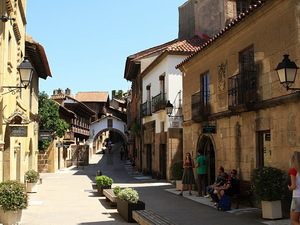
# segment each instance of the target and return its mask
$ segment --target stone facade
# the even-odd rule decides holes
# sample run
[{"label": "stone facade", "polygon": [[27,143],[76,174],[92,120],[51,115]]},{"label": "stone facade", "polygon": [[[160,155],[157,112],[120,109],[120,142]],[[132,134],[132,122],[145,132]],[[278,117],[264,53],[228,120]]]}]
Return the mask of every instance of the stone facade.
[{"label": "stone facade", "polygon": [[225,25],[235,18],[237,14],[236,5],[236,1],[228,0],[201,0],[201,1],[190,0],[179,7],[179,39],[184,39],[192,37],[195,35],[199,35],[200,36],[205,35],[209,37],[212,37],[225,27]]},{"label": "stone facade", "polygon": [[[218,34],[199,52],[182,63],[178,66],[183,73],[183,113],[185,120],[183,124],[183,144],[184,154],[191,151],[195,157],[197,149],[203,149],[210,159],[212,176],[216,167],[222,165],[226,171],[236,168],[241,179],[248,179],[253,168],[264,165],[269,165],[286,170],[289,166],[289,159],[293,151],[299,150],[300,140],[298,125],[300,121],[299,110],[299,94],[288,92],[280,84],[275,69],[282,60],[284,54],[289,54],[292,61],[300,66],[299,42],[300,38],[299,31],[299,2],[295,0],[282,0],[274,1],[270,0],[259,3],[247,13],[236,20]],[[208,103],[209,111],[200,111],[198,117],[194,116],[192,104],[192,96],[202,91],[203,83],[201,79],[203,74],[209,74],[210,78],[209,82],[210,96]],[[241,80],[245,79],[241,58],[247,50],[254,53],[253,80],[244,80],[244,84],[253,84],[251,91],[241,83],[234,85],[242,89],[232,89],[234,75],[244,76]],[[233,96],[238,98],[243,97],[243,101],[233,105]],[[217,128],[215,132],[208,132],[203,128],[210,126]],[[294,86],[300,86],[298,77]],[[251,98],[245,98],[247,93],[251,93]]]}]

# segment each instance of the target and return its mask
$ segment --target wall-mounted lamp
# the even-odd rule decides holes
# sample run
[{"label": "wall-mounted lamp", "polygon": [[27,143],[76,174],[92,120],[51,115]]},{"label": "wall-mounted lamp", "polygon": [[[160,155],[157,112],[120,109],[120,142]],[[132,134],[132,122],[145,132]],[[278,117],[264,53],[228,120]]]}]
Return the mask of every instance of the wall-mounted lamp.
[{"label": "wall-mounted lamp", "polygon": [[[174,101],[172,105],[172,103],[170,103],[170,100],[168,100],[165,106],[165,108],[166,112],[169,117],[178,118],[183,118],[182,114],[181,113],[181,91],[180,89],[175,97]],[[181,115],[171,116],[173,112],[174,106],[173,104],[176,104],[175,103],[178,96],[179,100],[179,103],[177,108],[175,109],[178,109],[177,114],[179,113]]]},{"label": "wall-mounted lamp", "polygon": [[275,70],[276,70],[281,84],[288,90],[300,90],[300,88],[292,88],[290,87],[293,83],[294,84],[297,72],[297,70],[300,68],[292,61],[290,61],[289,56],[290,55],[285,54],[283,59],[282,62],[280,62]]},{"label": "wall-mounted lamp", "polygon": [[16,93],[21,91],[21,88],[25,88],[26,89],[30,84],[32,79],[33,69],[33,68],[27,57],[24,57],[24,61],[21,63],[17,69],[18,69],[20,75],[21,83],[24,86],[2,86],[1,89],[6,88],[8,88],[8,92],[2,94],[2,95],[8,93],[16,94]]},{"label": "wall-mounted lamp", "polygon": [[174,107],[172,103],[171,104],[169,100],[168,100],[165,106],[165,108],[166,112],[169,117],[177,118],[181,118],[184,116],[171,116],[173,111]]},{"label": "wall-mounted lamp", "polygon": [[9,20],[15,20],[15,18],[9,18],[8,16],[2,15],[0,18],[2,22],[7,22]]},{"label": "wall-mounted lamp", "polygon": [[165,109],[168,116],[170,117],[172,113],[173,109],[174,105],[173,107],[173,103],[172,105],[169,100],[168,100],[165,106]]}]

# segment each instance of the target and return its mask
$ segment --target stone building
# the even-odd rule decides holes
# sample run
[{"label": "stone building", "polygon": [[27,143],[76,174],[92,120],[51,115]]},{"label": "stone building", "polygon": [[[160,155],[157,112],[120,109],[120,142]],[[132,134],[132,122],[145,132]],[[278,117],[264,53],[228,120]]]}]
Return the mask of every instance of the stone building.
[{"label": "stone building", "polygon": [[[248,179],[252,169],[261,166],[272,166],[287,170],[289,166],[289,158],[293,151],[299,150],[300,141],[298,125],[300,121],[299,112],[299,91],[287,91],[280,83],[275,69],[282,60],[284,54],[289,54],[291,60],[300,65],[299,40],[300,40],[299,1],[295,0],[264,0],[252,5],[246,12],[241,14],[217,34],[195,54],[176,66],[183,72],[183,113],[185,120],[183,124],[183,148],[185,152],[191,152],[195,154],[198,149],[202,149],[209,159],[210,165],[210,178],[214,178],[216,167],[222,165],[227,172],[234,168],[238,170],[239,178]],[[295,86],[300,87],[299,75],[296,79]]]},{"label": "stone building", "polygon": [[66,91],[62,91],[61,89],[54,90],[52,97],[50,98],[60,105],[60,117],[65,120],[70,126],[68,132],[64,136],[58,145],[52,147],[50,151],[54,151],[54,155],[52,165],[55,164],[54,171],[61,168],[75,164],[75,165],[79,163],[78,161],[83,161],[84,164],[88,164],[91,156],[94,152],[89,147],[88,141],[90,134],[90,126],[92,118],[96,118],[95,117],[96,112],[92,109],[82,102],[76,99],[71,93],[71,89],[66,89]]}]

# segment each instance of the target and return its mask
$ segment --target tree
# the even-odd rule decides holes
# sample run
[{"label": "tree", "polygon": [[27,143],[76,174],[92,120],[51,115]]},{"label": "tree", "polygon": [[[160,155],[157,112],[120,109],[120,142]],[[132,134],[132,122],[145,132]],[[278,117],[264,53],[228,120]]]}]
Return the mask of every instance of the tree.
[{"label": "tree", "polygon": [[124,95],[123,90],[117,90],[119,91],[113,90],[112,91],[112,98],[118,99],[122,99]]},{"label": "tree", "polygon": [[[39,113],[40,117],[39,128],[41,130],[50,130],[53,136],[56,137],[54,136],[62,137],[66,132],[69,127],[69,124],[64,120],[59,118],[59,104],[58,104],[53,100],[48,98],[48,95],[44,92],[40,93],[39,94]],[[39,144],[39,150],[43,150],[49,146],[50,142],[48,141],[40,141]]]}]

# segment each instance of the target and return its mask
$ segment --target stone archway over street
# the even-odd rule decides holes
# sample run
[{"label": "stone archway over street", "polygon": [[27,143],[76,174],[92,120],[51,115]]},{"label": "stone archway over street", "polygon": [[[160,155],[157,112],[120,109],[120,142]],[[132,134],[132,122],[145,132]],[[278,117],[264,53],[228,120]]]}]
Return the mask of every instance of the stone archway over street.
[{"label": "stone archway over street", "polygon": [[92,149],[94,148],[94,144],[95,138],[97,138],[102,132],[109,131],[113,131],[119,133],[123,138],[126,143],[127,141],[127,137],[125,134],[125,133],[127,130],[127,126],[125,122],[118,118],[114,116],[107,116],[105,117],[93,122],[90,127],[90,138],[89,136],[90,149]]}]

